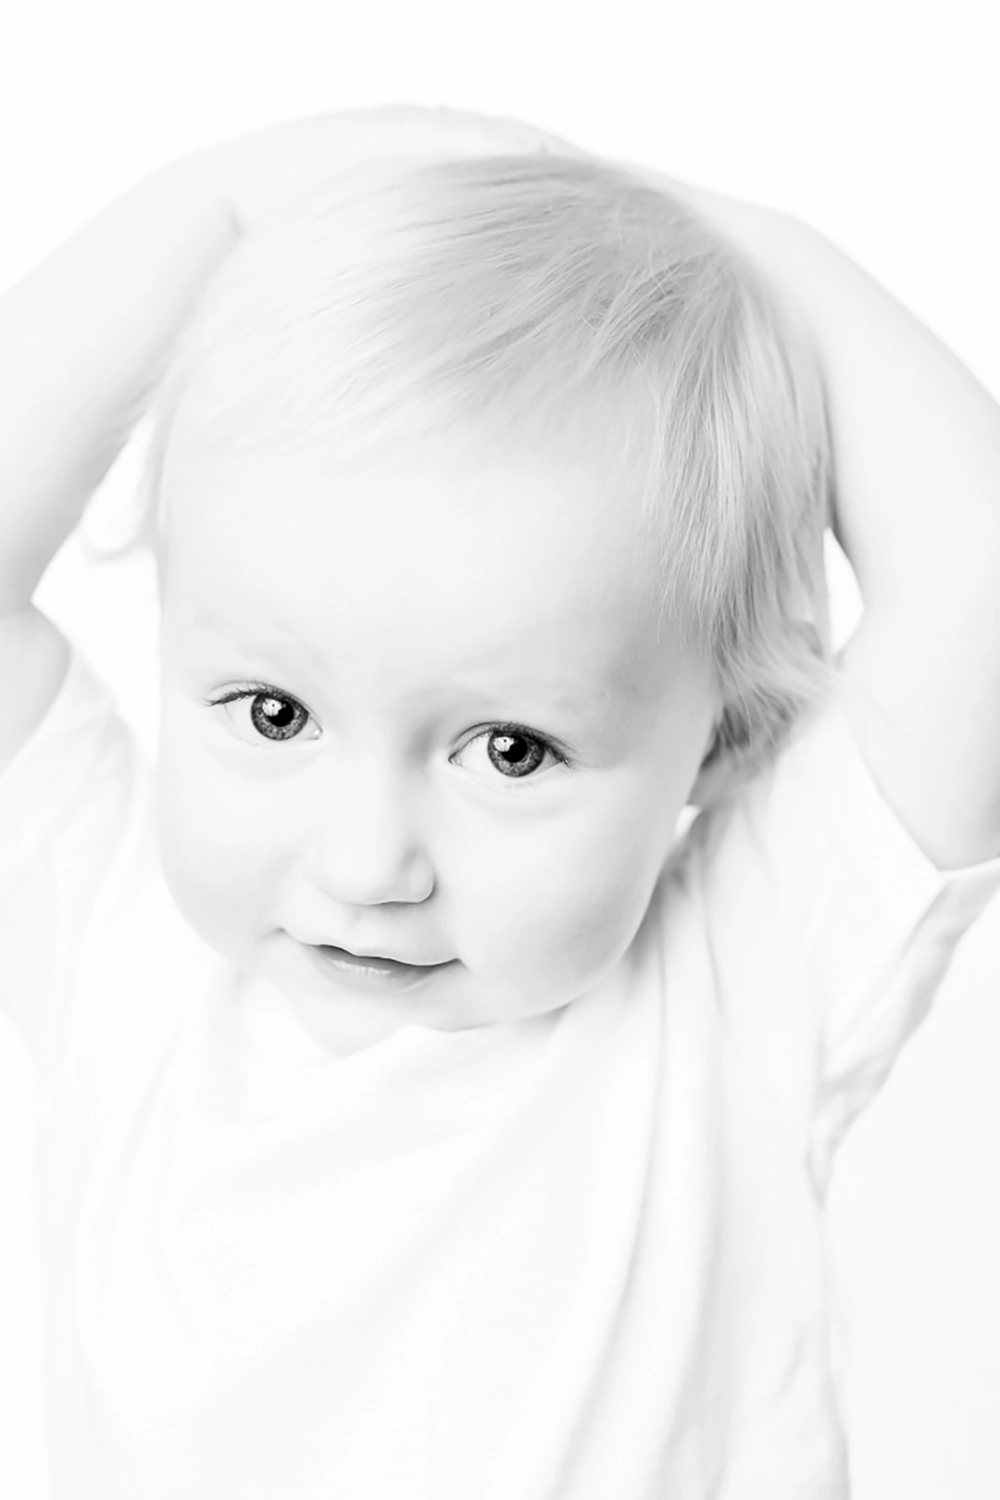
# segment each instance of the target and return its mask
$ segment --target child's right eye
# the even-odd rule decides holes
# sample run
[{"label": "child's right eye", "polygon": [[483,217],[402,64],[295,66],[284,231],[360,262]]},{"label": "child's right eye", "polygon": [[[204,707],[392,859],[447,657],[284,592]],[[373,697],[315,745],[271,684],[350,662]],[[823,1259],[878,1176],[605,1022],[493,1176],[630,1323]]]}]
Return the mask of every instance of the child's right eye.
[{"label": "child's right eye", "polygon": [[[243,688],[230,691],[218,698],[207,700],[210,705],[225,707],[228,717],[237,729],[246,728],[248,719],[252,737],[271,742],[280,742],[300,737],[303,729],[311,717],[308,710],[296,699],[265,684],[250,684]],[[230,707],[248,703],[248,714],[230,712]],[[308,738],[318,738],[318,732]]]}]

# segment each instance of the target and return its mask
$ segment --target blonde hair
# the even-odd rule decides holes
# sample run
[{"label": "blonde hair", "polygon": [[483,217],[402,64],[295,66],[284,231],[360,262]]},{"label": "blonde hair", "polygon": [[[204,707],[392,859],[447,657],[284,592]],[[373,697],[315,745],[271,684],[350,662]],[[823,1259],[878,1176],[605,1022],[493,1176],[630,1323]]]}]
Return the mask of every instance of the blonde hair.
[{"label": "blonde hair", "polygon": [[145,540],[160,534],[163,476],[178,423],[224,450],[324,445],[337,459],[390,453],[467,432],[488,452],[582,465],[620,491],[644,538],[636,581],[652,582],[664,610],[686,614],[710,648],[723,706],[715,749],[750,766],[767,759],[826,682],[829,654],[823,555],[830,459],[818,368],[762,283],[738,254],[670,196],[620,168],[594,160],[525,155],[416,165],[386,162],[345,173],[289,216],[247,238],[223,266],[181,341],[156,400],[148,475]]}]

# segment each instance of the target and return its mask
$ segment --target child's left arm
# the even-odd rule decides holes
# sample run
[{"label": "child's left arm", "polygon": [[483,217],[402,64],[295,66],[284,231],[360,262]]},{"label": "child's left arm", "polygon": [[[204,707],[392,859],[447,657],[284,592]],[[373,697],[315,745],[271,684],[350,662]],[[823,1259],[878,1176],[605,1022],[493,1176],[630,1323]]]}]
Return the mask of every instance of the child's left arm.
[{"label": "child's left arm", "polygon": [[863,621],[842,655],[847,707],[857,742],[885,799],[929,857],[941,868],[959,868],[1000,855],[1000,408],[965,368],[933,335],[849,259],[813,230],[782,215],[660,180],[745,253],[804,322],[819,352],[827,390],[836,472],[835,531],[857,575],[864,605]]}]

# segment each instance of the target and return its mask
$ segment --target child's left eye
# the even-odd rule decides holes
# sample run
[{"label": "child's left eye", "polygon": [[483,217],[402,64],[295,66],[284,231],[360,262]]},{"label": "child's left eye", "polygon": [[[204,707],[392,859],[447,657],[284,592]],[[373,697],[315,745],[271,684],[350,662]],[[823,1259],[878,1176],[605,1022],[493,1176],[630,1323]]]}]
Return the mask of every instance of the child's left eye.
[{"label": "child's left eye", "polygon": [[[294,698],[264,685],[254,685],[232,691],[210,701],[213,706],[225,706],[248,702],[250,722],[258,737],[271,742],[280,742],[299,737],[311,717],[308,710]],[[240,726],[227,707],[227,714],[234,723]]]},{"label": "child's left eye", "polygon": [[450,758],[454,763],[462,765],[462,758],[476,747],[482,747],[489,765],[507,779],[518,779],[530,776],[547,765],[566,764],[565,757],[561,756],[549,742],[525,728],[517,725],[494,725],[478,733]]}]

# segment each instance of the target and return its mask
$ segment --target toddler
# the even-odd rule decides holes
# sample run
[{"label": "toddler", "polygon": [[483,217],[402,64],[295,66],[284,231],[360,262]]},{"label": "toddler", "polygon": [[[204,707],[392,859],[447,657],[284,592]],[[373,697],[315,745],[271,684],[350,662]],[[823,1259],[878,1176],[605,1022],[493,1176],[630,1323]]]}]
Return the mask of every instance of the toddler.
[{"label": "toddler", "polygon": [[[38,1170],[53,1496],[96,1500],[843,1500],[849,1491],[821,1213],[835,1147],[923,1016],[957,942],[1000,884],[999,416],[970,375],[859,270],[803,225],[585,154],[525,126],[449,113],[389,108],[297,123],[181,161],[130,192],[7,296],[0,324],[4,410],[0,518],[2,993],[38,1059],[42,1096]],[[146,406],[154,422],[141,541],[156,553],[162,620],[160,742],[153,770],[88,662],[30,602],[40,575]],[[866,612],[845,652],[831,660],[822,571],[828,525],[856,567]]]}]

